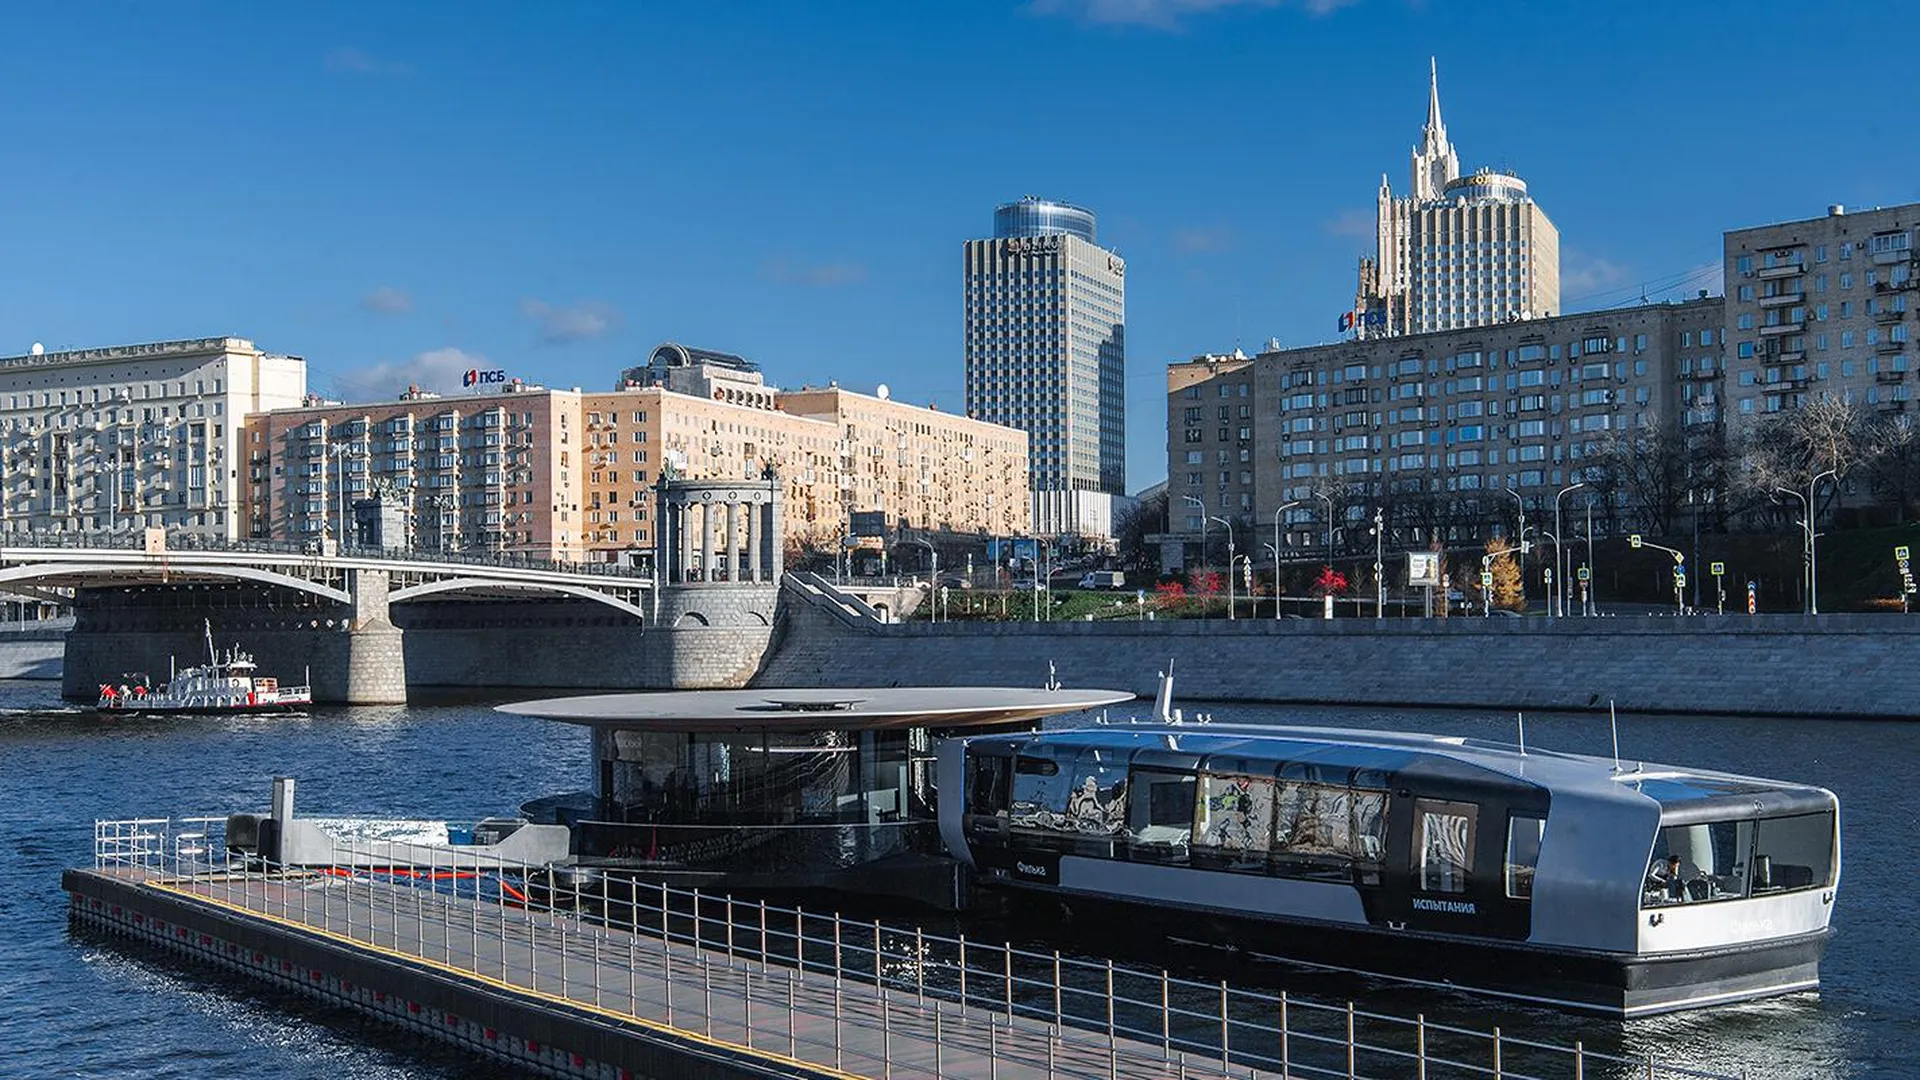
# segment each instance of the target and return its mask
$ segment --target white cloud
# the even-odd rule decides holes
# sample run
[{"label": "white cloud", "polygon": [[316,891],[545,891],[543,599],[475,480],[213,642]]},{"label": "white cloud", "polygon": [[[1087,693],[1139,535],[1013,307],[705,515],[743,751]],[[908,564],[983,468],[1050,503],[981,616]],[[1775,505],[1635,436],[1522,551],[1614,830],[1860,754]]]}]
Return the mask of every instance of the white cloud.
[{"label": "white cloud", "polygon": [[470,370],[491,368],[491,363],[485,356],[453,347],[445,347],[422,352],[404,361],[383,361],[334,377],[334,392],[346,400],[379,400],[395,398],[412,387],[444,393],[460,392],[464,375]]},{"label": "white cloud", "polygon": [[1217,253],[1230,249],[1234,243],[1234,234],[1226,227],[1190,227],[1176,229],[1172,235],[1172,244],[1176,252],[1187,255]]},{"label": "white cloud", "polygon": [[601,301],[584,301],[568,306],[557,307],[535,298],[523,298],[519,304],[522,314],[538,323],[540,340],[547,344],[564,344],[600,338],[622,324],[621,312]]},{"label": "white cloud", "polygon": [[1587,255],[1574,249],[1568,249],[1563,252],[1560,281],[1563,306],[1604,294],[1621,291],[1629,279],[1629,268],[1600,257]]},{"label": "white cloud", "polygon": [[407,290],[385,285],[381,285],[362,297],[361,305],[364,309],[379,314],[395,315],[409,313],[413,307],[413,299]]},{"label": "white cloud", "polygon": [[859,263],[840,261],[809,263],[778,257],[770,257],[762,262],[759,273],[763,279],[779,284],[800,285],[821,288],[827,288],[856,283],[865,279],[867,270]]},{"label": "white cloud", "polygon": [[1372,238],[1376,236],[1378,227],[1377,210],[1350,208],[1340,212],[1335,216],[1322,222],[1322,228],[1327,234],[1335,236]]},{"label": "white cloud", "polygon": [[[1137,26],[1162,30],[1178,30],[1186,17],[1237,9],[1269,9],[1289,5],[1290,0],[1032,0],[1027,7],[1030,14],[1045,16],[1063,15],[1090,24]],[[1291,4],[1313,15],[1324,15],[1358,0],[1296,0]]]},{"label": "white cloud", "polygon": [[366,76],[409,75],[412,71],[410,65],[377,57],[361,49],[343,45],[325,54],[324,65],[329,72]]}]

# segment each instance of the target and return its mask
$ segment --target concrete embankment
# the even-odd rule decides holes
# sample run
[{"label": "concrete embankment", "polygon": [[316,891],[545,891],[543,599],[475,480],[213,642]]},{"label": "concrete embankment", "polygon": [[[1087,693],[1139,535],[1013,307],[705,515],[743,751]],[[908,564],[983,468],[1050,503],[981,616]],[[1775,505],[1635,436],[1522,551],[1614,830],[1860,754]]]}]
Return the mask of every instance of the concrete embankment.
[{"label": "concrete embankment", "polygon": [[1920,681],[1909,676],[1920,657],[1920,621],[1888,615],[1633,617],[1586,619],[1313,620],[882,624],[791,580],[783,593],[771,646],[753,685],[789,686],[1038,684],[1045,681],[1051,661],[1062,684],[1123,688],[1151,696],[1158,672],[1174,664],[1181,698],[1390,706],[1427,705],[1524,709],[1586,709],[1614,700],[1626,711],[1920,718]]}]

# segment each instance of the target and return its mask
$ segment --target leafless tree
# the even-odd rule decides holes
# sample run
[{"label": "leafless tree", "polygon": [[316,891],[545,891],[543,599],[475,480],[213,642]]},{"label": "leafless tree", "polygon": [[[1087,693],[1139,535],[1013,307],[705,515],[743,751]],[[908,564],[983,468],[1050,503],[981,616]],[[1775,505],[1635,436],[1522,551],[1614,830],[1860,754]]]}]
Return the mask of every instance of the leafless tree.
[{"label": "leafless tree", "polygon": [[1659,535],[1671,535],[1676,515],[1691,491],[1701,492],[1694,498],[1702,500],[1717,482],[1717,467],[1709,460],[1694,461],[1698,448],[1691,448],[1680,431],[1664,424],[1655,423],[1610,431],[1596,441],[1585,463],[1585,478],[1608,507],[1618,506],[1629,527]]},{"label": "leafless tree", "polygon": [[1142,500],[1117,524],[1115,540],[1117,568],[1132,574],[1143,574],[1154,580],[1161,572],[1161,555],[1158,544],[1147,539],[1166,530],[1170,495],[1164,489]]},{"label": "leafless tree", "polygon": [[1920,498],[1920,428],[1909,415],[1902,413],[1877,419],[1866,426],[1861,467],[1870,490],[1885,510],[1891,513],[1896,524],[1906,524]]},{"label": "leafless tree", "polygon": [[[1859,406],[1849,399],[1825,397],[1798,408],[1758,420],[1735,431],[1731,437],[1735,465],[1732,477],[1735,487],[1761,499],[1771,499],[1780,488],[1803,492],[1823,473],[1831,472],[1841,482],[1862,462],[1868,443],[1866,420]],[[1816,493],[1815,518],[1835,499],[1841,484],[1837,482]]]}]

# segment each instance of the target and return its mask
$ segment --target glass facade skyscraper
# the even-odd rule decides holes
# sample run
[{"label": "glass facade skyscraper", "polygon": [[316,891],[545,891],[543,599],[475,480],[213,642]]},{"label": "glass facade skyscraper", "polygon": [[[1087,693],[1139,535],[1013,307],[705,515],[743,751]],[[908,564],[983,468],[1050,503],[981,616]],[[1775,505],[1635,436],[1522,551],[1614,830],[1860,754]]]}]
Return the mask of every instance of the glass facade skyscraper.
[{"label": "glass facade skyscraper", "polygon": [[1124,494],[1124,379],[1125,261],[1097,244],[1094,214],[1084,208],[1028,197],[995,210],[993,238],[964,242],[964,328],[965,402],[968,416],[1028,431],[1033,491]]}]

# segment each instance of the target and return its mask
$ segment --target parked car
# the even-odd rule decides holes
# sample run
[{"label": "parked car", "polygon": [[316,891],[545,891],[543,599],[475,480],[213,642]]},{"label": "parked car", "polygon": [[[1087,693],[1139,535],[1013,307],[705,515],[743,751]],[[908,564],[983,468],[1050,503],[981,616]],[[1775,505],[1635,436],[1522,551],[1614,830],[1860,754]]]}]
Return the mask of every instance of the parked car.
[{"label": "parked car", "polygon": [[942,574],[937,581],[938,586],[942,588],[959,589],[968,589],[972,587],[972,583],[965,575],[956,573]]}]

